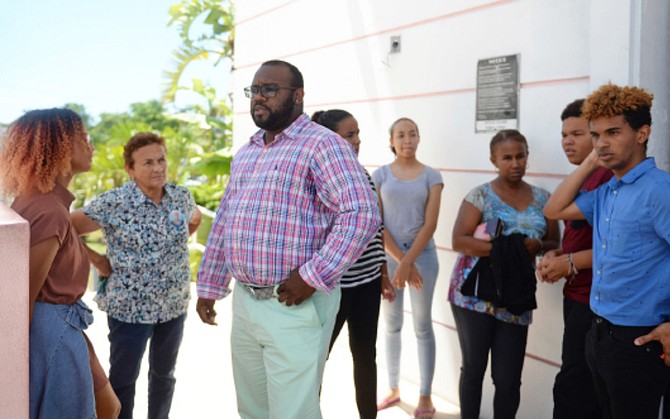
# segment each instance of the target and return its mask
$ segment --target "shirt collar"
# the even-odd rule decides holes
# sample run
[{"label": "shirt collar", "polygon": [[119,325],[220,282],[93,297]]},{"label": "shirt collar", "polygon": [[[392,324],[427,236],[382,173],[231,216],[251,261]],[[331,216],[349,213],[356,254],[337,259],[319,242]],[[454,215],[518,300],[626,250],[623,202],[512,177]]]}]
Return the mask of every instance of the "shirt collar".
[{"label": "shirt collar", "polygon": [[628,172],[620,179],[621,182],[630,184],[633,183],[647,172],[652,169],[656,168],[655,161],[653,157],[649,157],[644,160],[634,167]]},{"label": "shirt collar", "polygon": [[54,187],[53,192],[56,197],[65,207],[69,209],[71,205],[75,198],[75,196],[66,188],[61,185],[57,182],[56,182]]},{"label": "shirt collar", "polygon": [[[284,138],[289,139],[293,139],[297,138],[299,133],[302,131],[306,124],[310,123],[310,118],[306,113],[302,113],[299,117],[294,120],[291,124],[279,133],[277,135],[273,143]],[[264,137],[266,130],[260,128],[255,134],[250,137],[250,143],[254,144],[261,147],[265,146]]]},{"label": "shirt collar", "polygon": [[[146,196],[139,187],[133,180],[129,180],[127,184],[128,191],[128,195],[129,202],[131,202],[133,206],[138,207],[147,202],[157,205],[153,201]],[[170,185],[166,183],[163,188],[164,190],[164,194],[163,199],[171,199],[173,193],[172,188],[168,187]],[[163,203],[161,201],[161,206]]]}]

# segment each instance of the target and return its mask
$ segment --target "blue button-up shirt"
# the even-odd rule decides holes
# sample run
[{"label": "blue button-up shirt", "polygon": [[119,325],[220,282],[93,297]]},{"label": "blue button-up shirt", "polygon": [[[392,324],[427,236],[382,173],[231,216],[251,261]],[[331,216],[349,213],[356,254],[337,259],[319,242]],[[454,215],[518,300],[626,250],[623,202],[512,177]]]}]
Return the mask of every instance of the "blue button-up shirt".
[{"label": "blue button-up shirt", "polygon": [[614,178],[594,191],[581,194],[575,202],[589,223],[594,226],[593,245],[593,281],[590,299],[591,310],[615,324],[625,326],[654,326],[670,320],[670,174],[656,168],[653,158],[647,158],[619,179]]}]

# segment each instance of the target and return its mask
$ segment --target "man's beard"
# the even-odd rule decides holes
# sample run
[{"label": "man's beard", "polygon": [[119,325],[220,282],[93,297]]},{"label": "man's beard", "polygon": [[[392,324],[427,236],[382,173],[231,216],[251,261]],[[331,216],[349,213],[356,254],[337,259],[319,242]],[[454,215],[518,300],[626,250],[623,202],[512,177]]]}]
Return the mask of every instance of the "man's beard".
[{"label": "man's beard", "polygon": [[253,111],[253,107],[251,110],[251,115],[253,120],[257,127],[270,131],[276,131],[284,129],[291,123],[295,105],[293,97],[288,97],[274,113],[269,107],[261,104],[257,104],[254,106],[261,106],[267,110],[267,115],[265,119],[257,118]]}]

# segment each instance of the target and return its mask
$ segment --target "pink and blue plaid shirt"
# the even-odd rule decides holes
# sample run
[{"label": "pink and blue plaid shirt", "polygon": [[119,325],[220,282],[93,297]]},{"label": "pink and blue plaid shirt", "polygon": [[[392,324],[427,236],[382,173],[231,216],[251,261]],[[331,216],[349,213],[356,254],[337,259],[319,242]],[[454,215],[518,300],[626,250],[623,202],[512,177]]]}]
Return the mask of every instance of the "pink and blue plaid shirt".
[{"label": "pink and blue plaid shirt", "polygon": [[236,155],[231,166],[231,177],[217,212],[198,274],[197,287],[198,297],[219,300],[229,294],[231,276],[241,282],[261,286],[276,284],[286,280],[293,269],[298,268],[302,279],[318,290],[328,294],[337,285],[341,276],[363,251],[376,232],[381,222],[376,198],[352,148],[332,131],[310,121],[307,114],[303,114],[266,146],[264,142],[264,130],[258,131]]}]

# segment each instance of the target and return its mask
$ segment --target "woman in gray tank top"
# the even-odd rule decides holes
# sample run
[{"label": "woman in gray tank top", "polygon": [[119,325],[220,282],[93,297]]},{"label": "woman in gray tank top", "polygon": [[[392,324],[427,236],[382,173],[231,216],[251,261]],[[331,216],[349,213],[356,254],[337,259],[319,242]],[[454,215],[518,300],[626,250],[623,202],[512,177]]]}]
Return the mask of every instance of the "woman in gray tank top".
[{"label": "woman in gray tank top", "polygon": [[415,156],[420,140],[418,125],[409,118],[400,118],[392,124],[390,131],[391,149],[396,157],[393,163],[381,167],[373,173],[373,179],[384,208],[383,218],[385,227],[384,236],[388,271],[396,290],[396,301],[381,303],[386,331],[386,346],[389,387],[389,393],[378,406],[379,411],[400,403],[399,381],[401,348],[401,330],[403,321],[404,291],[407,285],[411,303],[413,324],[417,341],[420,377],[420,395],[414,417],[421,419],[431,419],[435,412],[431,397],[431,388],[435,365],[435,342],[431,314],[432,302],[438,271],[438,261],[434,242],[432,237],[437,225],[443,181],[439,172],[419,162]]}]

